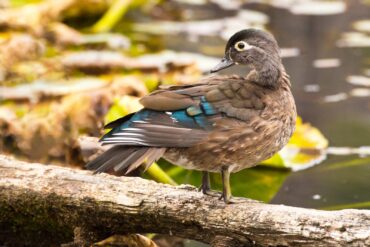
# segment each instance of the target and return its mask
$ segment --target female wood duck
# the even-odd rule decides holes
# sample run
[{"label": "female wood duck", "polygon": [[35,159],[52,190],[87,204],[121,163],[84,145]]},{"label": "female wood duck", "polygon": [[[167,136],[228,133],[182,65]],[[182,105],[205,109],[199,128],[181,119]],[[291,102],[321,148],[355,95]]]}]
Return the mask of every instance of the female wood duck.
[{"label": "female wood duck", "polygon": [[231,197],[231,189],[229,183],[230,174],[251,167],[268,158],[281,149],[288,141],[294,131],[296,116],[296,109],[289,79],[282,64],[277,43],[273,36],[266,32],[254,29],[247,29],[236,33],[231,37],[226,46],[224,59],[210,72],[216,72],[234,65],[248,65],[252,70],[245,78],[233,75],[208,77],[196,84],[181,86],[173,86],[155,91],[141,100],[144,109],[126,116],[108,124],[106,128],[113,129],[101,138],[102,145],[113,144],[114,146],[94,160],[87,164],[87,168],[98,172],[107,172],[124,175],[145,163],[146,168],[161,157],[177,165],[190,169],[203,171],[203,177],[200,189],[206,194],[210,189],[209,172],[221,172],[223,183],[223,192],[221,197],[227,204]]}]

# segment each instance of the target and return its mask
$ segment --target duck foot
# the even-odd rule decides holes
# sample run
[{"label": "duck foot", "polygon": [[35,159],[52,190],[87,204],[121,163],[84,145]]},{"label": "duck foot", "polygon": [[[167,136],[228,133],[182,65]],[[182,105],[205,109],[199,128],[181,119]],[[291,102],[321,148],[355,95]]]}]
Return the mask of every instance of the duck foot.
[{"label": "duck foot", "polygon": [[223,200],[225,204],[233,204],[237,202],[235,201],[234,201],[232,196],[231,195],[227,196],[226,194],[226,196],[222,193],[220,197],[219,196],[219,200]]}]

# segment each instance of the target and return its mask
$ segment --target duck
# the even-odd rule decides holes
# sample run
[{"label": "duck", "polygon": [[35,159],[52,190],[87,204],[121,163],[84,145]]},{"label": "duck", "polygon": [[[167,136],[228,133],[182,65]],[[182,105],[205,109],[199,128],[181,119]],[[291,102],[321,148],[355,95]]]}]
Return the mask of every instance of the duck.
[{"label": "duck", "polygon": [[[120,118],[106,125],[105,129],[112,129],[100,139],[101,145],[112,145],[109,149],[86,165],[87,169],[100,173],[104,172],[119,175],[125,175],[142,166],[146,169],[154,162],[161,158],[181,167],[202,172],[202,182],[199,190],[205,194],[209,194],[211,190],[209,173],[221,173],[223,188],[220,198],[226,203],[230,203],[232,196],[230,184],[230,174],[252,167],[271,157],[287,144],[295,129],[296,109],[289,77],[283,65],[278,44],[273,35],[266,31],[252,28],[239,31],[230,37],[226,45],[224,56],[221,60],[210,72],[215,73],[225,69],[226,74],[206,76],[195,84],[171,86],[154,91],[140,100],[143,109]],[[228,74],[226,69],[232,66],[246,66],[246,73],[242,76]]]}]

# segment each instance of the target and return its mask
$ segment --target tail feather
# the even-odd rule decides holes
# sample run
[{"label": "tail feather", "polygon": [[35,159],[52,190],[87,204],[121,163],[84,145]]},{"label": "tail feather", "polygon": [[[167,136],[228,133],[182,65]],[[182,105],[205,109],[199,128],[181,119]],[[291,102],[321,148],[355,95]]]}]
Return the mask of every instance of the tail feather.
[{"label": "tail feather", "polygon": [[166,150],[166,148],[151,148],[150,151],[152,153],[148,154],[147,160],[145,161],[144,170],[145,171],[155,162],[163,156]]},{"label": "tail feather", "polygon": [[[144,148],[140,148],[135,151],[131,152],[127,157],[120,162],[114,166],[114,171],[118,173],[122,173],[126,174],[131,170],[130,168],[134,169],[138,167],[136,166],[139,166],[145,158],[144,154],[146,153],[149,148],[145,147]],[[138,165],[135,163],[139,163]]]},{"label": "tail feather", "polygon": [[[113,147],[113,148],[109,149],[106,153],[103,153],[102,155],[107,157],[104,162],[98,163],[96,165],[97,167],[95,173],[110,172],[114,172],[114,167],[127,157],[131,153],[136,152],[132,149],[134,148],[129,148],[122,150],[121,148],[117,148]],[[107,153],[109,151],[112,151],[108,153]],[[113,149],[115,150],[110,150]]]},{"label": "tail feather", "polygon": [[144,165],[144,171],[146,171],[149,167],[151,165],[160,158],[162,157],[166,150],[165,148],[149,148],[143,156],[139,159],[130,165],[130,166],[126,172],[126,174],[129,173],[137,168],[142,164]]},{"label": "tail feather", "polygon": [[118,145],[114,146],[86,165],[86,168],[90,170],[95,170],[95,173],[107,172],[111,172],[119,175],[123,175],[128,173],[138,168],[141,164],[145,162],[145,170],[155,161],[159,159],[163,155],[166,150],[165,148],[138,147],[130,147]]},{"label": "tail feather", "polygon": [[[98,170],[106,163],[114,157],[116,157],[120,150],[119,146],[114,146],[103,153],[93,160],[86,164],[85,168],[89,170],[93,170],[97,172],[95,173],[98,173]],[[100,170],[99,172],[101,172]]]}]

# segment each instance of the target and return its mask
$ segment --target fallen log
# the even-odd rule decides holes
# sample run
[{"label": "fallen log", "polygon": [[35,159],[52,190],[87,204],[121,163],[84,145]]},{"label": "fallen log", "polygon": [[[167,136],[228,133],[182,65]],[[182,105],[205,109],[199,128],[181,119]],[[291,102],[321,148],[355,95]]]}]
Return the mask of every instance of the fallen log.
[{"label": "fallen log", "polygon": [[117,177],[105,174],[95,175],[88,171],[77,170],[49,165],[22,162],[5,156],[0,156],[0,245],[11,246],[50,246],[74,241],[75,246],[86,246],[115,234],[142,233],[162,233],[209,243],[214,246],[370,246],[370,210],[356,210],[324,211],[278,205],[271,205],[243,198],[235,198],[234,203],[226,205],[215,196],[202,195],[194,186],[184,185],[175,187],[138,178],[128,177]]}]

